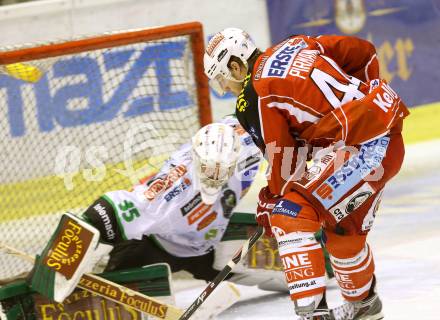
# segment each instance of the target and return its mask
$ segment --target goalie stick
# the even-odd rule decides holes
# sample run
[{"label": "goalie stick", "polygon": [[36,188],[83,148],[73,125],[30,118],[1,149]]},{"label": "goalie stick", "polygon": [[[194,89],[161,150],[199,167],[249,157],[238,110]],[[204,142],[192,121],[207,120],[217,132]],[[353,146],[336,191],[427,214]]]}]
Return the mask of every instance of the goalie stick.
[{"label": "goalie stick", "polygon": [[179,320],[185,320],[189,319],[194,312],[201,306],[206,299],[215,289],[227,276],[248,252],[250,248],[252,248],[261,236],[263,235],[264,231],[263,227],[258,226],[256,232],[247,240],[245,242],[223,269],[218,274],[207,286],[204,290],[196,299],[186,310]]},{"label": "goalie stick", "polygon": [[[167,304],[138,292],[95,275],[89,274],[84,274],[77,286],[77,287],[95,294],[138,311],[160,319],[171,320],[178,320],[184,311],[174,306]],[[31,256],[27,254],[0,242],[0,247],[7,251],[9,253],[29,261],[33,263],[35,259]]]}]

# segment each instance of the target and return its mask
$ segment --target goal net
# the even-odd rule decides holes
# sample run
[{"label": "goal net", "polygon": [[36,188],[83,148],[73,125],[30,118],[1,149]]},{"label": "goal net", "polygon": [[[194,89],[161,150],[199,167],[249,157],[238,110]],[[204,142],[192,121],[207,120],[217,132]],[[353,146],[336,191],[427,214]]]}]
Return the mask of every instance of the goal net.
[{"label": "goal net", "polygon": [[[173,150],[186,141],[203,125],[211,122],[208,85],[203,74],[203,61],[204,41],[201,25],[197,22],[178,25],[114,33],[65,41],[0,49],[0,200],[0,242],[34,255],[42,250],[61,214],[67,211],[79,214],[98,197],[107,191],[128,188],[144,177],[154,174]],[[0,279],[10,278],[29,271],[32,265],[0,250]]]}]

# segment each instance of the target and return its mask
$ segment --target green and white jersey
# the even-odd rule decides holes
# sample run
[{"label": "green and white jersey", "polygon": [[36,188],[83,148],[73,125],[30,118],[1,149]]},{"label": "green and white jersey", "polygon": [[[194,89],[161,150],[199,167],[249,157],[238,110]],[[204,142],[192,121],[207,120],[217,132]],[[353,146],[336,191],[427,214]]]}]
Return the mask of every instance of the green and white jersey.
[{"label": "green and white jersey", "polygon": [[205,254],[214,248],[221,239],[226,229],[232,212],[249,188],[258,170],[262,157],[261,153],[247,133],[239,131],[242,145],[235,173],[224,187],[213,205],[203,204],[192,163],[191,144],[186,144],[176,151],[157,174],[146,183],[134,187],[132,191],[125,191],[121,190],[106,193],[104,197],[112,203],[118,219],[120,229],[126,239],[141,239],[143,235],[147,235],[155,239],[168,253],[180,257],[196,256]]}]

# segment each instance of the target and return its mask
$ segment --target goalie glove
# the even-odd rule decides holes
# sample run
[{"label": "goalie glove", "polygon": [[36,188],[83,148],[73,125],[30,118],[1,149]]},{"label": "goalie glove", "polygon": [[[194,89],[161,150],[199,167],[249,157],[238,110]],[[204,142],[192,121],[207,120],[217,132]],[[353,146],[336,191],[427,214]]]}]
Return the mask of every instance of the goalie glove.
[{"label": "goalie glove", "polygon": [[270,191],[268,186],[261,188],[259,195],[259,199],[257,208],[256,219],[257,223],[264,228],[265,232],[265,236],[270,237],[274,236],[271,229],[270,216],[274,207],[276,203],[279,199],[279,196],[273,195]]},{"label": "goalie glove", "polygon": [[90,272],[94,266],[102,257],[110,252],[112,248],[110,245],[99,243],[100,234],[97,229],[71,214],[64,214],[61,219],[57,228],[43,251],[41,255],[37,255],[34,267],[28,280],[32,289],[57,302],[61,302],[72,293],[84,273]]}]

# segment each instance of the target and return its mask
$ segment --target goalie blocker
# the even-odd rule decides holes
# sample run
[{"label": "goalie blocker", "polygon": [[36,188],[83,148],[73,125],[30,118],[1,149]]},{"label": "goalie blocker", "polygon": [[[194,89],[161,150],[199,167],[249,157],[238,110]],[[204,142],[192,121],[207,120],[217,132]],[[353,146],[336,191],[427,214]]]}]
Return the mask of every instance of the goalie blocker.
[{"label": "goalie blocker", "polygon": [[94,266],[100,259],[111,251],[112,246],[100,242],[100,232],[94,227],[71,214],[67,213],[61,217],[59,224],[47,245],[41,254],[37,255],[34,267],[29,278],[31,288],[49,298],[57,302],[62,302],[67,296],[71,294],[79,282],[83,274],[91,271]]}]

